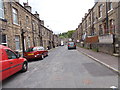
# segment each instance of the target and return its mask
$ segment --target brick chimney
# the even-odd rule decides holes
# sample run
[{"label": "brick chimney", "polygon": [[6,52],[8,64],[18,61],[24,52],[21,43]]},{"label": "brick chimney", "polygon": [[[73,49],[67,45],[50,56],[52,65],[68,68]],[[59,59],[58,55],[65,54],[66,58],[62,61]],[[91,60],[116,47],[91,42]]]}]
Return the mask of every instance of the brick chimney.
[{"label": "brick chimney", "polygon": [[28,5],[28,1],[27,3],[23,3],[24,7],[25,8],[29,11],[32,12],[32,10],[31,6]]},{"label": "brick chimney", "polygon": [[39,14],[37,12],[36,10],[34,15],[39,19],[40,19],[39,16]]},{"label": "brick chimney", "polygon": [[84,18],[82,18],[82,21],[84,21]]},{"label": "brick chimney", "polygon": [[85,18],[87,15],[87,13],[85,13]]},{"label": "brick chimney", "polygon": [[88,14],[91,10],[90,8],[88,11]]},{"label": "brick chimney", "polygon": [[44,20],[41,20],[41,25],[45,26],[44,25]]}]

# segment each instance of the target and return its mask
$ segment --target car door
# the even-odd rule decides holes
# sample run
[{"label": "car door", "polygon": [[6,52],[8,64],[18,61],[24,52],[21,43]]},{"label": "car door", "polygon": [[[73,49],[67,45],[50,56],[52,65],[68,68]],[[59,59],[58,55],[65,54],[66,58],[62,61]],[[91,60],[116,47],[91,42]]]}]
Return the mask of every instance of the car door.
[{"label": "car door", "polygon": [[10,75],[11,75],[19,71],[20,69],[21,71],[22,64],[22,62],[21,64],[19,58],[17,58],[17,56],[14,52],[10,50],[6,50],[6,52],[8,56],[10,67]]},{"label": "car door", "polygon": [[0,68],[1,66],[0,71],[0,80],[2,80],[10,76],[10,67],[9,60],[8,60],[6,52],[4,50],[0,50]]},{"label": "car door", "polygon": [[48,51],[44,48],[43,49],[46,57],[48,55]]}]

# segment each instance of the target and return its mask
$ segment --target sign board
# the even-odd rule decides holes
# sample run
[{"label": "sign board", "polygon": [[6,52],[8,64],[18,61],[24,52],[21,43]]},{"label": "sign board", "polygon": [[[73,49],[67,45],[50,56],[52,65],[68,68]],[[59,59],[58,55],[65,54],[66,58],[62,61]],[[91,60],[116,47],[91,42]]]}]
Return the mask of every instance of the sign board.
[{"label": "sign board", "polygon": [[113,42],[113,35],[111,33],[110,35],[100,36],[99,37],[99,43],[101,43],[112,44]]}]

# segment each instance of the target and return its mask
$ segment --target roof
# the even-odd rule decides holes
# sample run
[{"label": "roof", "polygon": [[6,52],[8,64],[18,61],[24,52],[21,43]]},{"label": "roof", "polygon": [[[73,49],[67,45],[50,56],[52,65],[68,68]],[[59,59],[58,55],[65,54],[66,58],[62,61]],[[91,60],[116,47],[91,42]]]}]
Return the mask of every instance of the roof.
[{"label": "roof", "polygon": [[0,49],[11,49],[3,45],[0,45]]}]

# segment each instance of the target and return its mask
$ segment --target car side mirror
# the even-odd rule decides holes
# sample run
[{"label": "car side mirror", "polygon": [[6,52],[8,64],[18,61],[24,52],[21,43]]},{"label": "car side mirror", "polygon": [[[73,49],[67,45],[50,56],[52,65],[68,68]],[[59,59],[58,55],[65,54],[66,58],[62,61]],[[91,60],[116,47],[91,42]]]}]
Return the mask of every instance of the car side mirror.
[{"label": "car side mirror", "polygon": [[15,51],[15,52],[17,56],[17,58],[20,58],[21,56],[18,51]]}]

